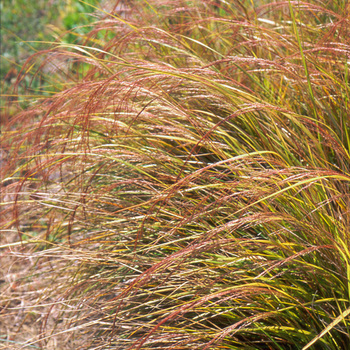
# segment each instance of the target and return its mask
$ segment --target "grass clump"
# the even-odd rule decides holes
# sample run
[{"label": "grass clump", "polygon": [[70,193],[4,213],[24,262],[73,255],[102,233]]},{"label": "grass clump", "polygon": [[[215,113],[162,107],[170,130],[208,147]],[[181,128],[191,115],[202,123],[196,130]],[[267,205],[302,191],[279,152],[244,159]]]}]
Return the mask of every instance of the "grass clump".
[{"label": "grass clump", "polygon": [[11,267],[27,261],[25,269],[13,282],[5,275],[3,311],[6,317],[17,314],[16,330],[8,328],[16,337],[31,319],[39,325],[34,335],[17,341],[26,346],[96,349],[347,349],[349,342],[350,287],[349,218],[350,197],[349,76],[349,6],[346,2],[290,1],[275,2],[241,1],[155,1],[118,2],[109,16],[97,23],[83,45],[58,45],[53,52],[72,58],[75,73],[66,88],[12,119],[4,129],[2,141],[6,162],[3,167],[3,254]]}]

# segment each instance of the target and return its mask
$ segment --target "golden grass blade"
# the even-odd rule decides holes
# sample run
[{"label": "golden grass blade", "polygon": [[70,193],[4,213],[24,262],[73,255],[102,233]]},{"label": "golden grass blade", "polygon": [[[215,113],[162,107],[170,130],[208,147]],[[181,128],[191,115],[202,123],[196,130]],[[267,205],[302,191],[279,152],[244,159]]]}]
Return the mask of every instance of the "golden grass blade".
[{"label": "golden grass blade", "polygon": [[350,308],[343,312],[332,322],[318,335],[313,339],[305,346],[301,349],[303,350],[307,350],[309,348],[325,335],[327,333],[339,323],[343,320],[349,315],[350,315]]}]

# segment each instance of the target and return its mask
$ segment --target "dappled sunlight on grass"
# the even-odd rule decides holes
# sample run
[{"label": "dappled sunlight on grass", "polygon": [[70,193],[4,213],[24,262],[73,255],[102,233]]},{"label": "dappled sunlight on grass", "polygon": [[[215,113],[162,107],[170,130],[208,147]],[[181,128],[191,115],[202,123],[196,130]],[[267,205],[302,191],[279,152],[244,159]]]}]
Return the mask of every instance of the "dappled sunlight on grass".
[{"label": "dappled sunlight on grass", "polygon": [[251,1],[154,1],[133,2],[99,21],[81,45],[59,44],[49,53],[72,58],[71,79],[63,89],[11,119],[4,128],[1,140],[7,159],[3,167],[3,232],[13,232],[14,238],[1,245],[9,267],[14,254],[17,263],[28,258],[32,265],[16,280],[22,291],[15,297],[6,281],[2,294],[7,298],[3,306],[4,314],[11,314],[13,300],[19,298],[24,305],[21,318],[32,316],[40,328],[25,344],[45,347],[63,334],[67,337],[65,348],[77,348],[77,338],[84,337],[83,349],[308,349],[346,349],[349,343],[350,277],[350,195],[349,78],[348,5],[335,1],[323,6],[317,1],[255,4]]}]

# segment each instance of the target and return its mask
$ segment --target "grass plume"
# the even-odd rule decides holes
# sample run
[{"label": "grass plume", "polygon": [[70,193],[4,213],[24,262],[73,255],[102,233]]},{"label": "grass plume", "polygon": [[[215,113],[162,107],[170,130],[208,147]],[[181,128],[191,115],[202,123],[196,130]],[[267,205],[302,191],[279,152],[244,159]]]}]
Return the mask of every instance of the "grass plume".
[{"label": "grass plume", "polygon": [[[5,276],[2,307],[6,319],[17,315],[17,324],[7,332],[23,346],[72,349],[308,349],[346,349],[349,343],[350,273],[350,201],[349,72],[349,6],[346,2],[290,1],[152,1],[131,1],[127,6],[118,1],[110,15],[104,14],[81,45],[59,44],[51,52],[71,60],[70,77],[63,89],[11,119],[3,129],[1,143],[5,156],[2,169],[2,255],[14,277]],[[19,337],[30,321],[38,325],[35,335]]]}]

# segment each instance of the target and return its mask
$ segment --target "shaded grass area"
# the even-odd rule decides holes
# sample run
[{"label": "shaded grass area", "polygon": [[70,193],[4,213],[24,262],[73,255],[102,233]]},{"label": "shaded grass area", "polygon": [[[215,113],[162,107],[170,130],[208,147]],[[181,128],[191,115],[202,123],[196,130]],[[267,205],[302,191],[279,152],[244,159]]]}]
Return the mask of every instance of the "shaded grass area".
[{"label": "shaded grass area", "polygon": [[249,1],[154,1],[122,4],[86,36],[84,45],[59,44],[51,53],[73,58],[72,81],[66,88],[9,121],[1,139],[7,161],[3,168],[2,249],[10,274],[15,264],[27,264],[24,273],[16,271],[14,280],[4,277],[2,312],[5,319],[17,314],[16,330],[8,326],[8,338],[14,341],[29,319],[38,326],[36,333],[18,341],[25,345],[82,349],[347,349],[349,342],[350,289],[349,216],[350,199],[349,76],[349,5],[342,1],[320,3],[316,1],[253,2]]}]

